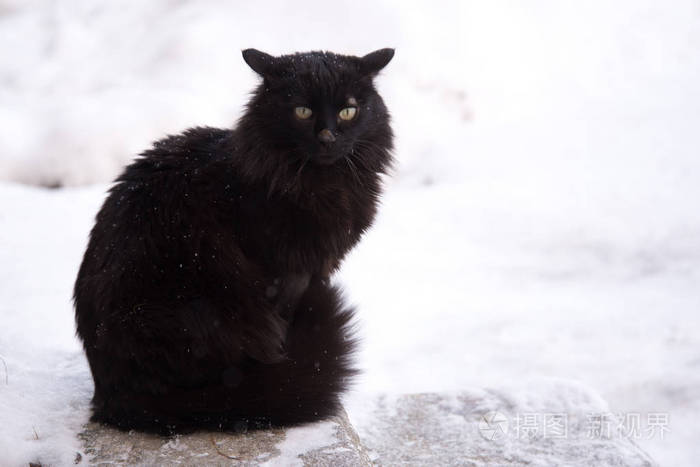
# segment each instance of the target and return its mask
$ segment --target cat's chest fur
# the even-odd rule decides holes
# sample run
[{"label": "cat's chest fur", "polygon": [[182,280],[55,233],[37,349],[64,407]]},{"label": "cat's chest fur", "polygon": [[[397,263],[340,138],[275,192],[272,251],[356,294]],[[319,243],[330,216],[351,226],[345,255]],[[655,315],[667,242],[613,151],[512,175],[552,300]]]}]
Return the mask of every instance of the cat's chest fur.
[{"label": "cat's chest fur", "polygon": [[266,268],[270,275],[308,273],[326,277],[336,269],[341,259],[354,245],[371,222],[375,211],[374,202],[369,194],[352,180],[343,179],[341,175],[325,176],[310,174],[311,182],[292,192],[281,192],[270,194],[264,184],[241,186],[240,190],[231,187],[228,197],[232,202],[233,218],[230,225],[242,247]]}]

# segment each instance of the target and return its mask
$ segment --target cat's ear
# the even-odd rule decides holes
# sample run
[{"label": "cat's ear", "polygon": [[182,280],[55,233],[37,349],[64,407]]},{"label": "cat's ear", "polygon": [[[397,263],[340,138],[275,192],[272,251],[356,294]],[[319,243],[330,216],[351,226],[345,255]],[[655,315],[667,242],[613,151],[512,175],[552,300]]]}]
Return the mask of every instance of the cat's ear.
[{"label": "cat's ear", "polygon": [[255,49],[250,48],[242,51],[243,58],[248,65],[257,73],[262,76],[268,75],[272,69],[276,59],[270,55]]},{"label": "cat's ear", "polygon": [[384,48],[370,53],[360,58],[360,72],[364,75],[375,75],[390,62],[394,55],[394,48]]}]

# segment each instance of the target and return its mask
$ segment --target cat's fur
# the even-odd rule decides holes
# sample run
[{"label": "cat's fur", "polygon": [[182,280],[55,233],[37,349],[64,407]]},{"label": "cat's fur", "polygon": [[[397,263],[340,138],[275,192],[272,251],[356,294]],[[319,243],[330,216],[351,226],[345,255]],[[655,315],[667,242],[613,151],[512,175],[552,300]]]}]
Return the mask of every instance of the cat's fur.
[{"label": "cat's fur", "polygon": [[[118,177],[99,213],[74,287],[77,333],[83,342],[95,383],[93,419],[123,428],[170,432],[200,427],[234,429],[255,425],[296,424],[329,417],[339,408],[339,396],[355,373],[350,356],[356,344],[349,330],[353,311],[342,304],[338,288],[329,285],[329,277],[374,220],[382,176],[391,165],[392,136],[387,109],[373,86],[373,78],[392,59],[393,49],[383,49],[360,58],[319,52],[273,57],[250,48],[243,52],[244,60],[263,78],[235,129],[195,128],[157,142]],[[341,121],[338,112],[350,102],[358,108],[352,122]],[[314,117],[303,121],[293,114],[299,105],[313,109]],[[321,137],[322,130],[329,130],[336,142],[330,143]]]}]

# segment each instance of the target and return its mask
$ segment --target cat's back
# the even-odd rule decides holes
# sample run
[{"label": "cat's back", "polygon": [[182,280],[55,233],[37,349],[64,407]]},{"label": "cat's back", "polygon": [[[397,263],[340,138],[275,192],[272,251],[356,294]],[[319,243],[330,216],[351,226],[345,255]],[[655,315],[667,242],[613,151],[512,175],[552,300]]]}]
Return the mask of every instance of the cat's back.
[{"label": "cat's back", "polygon": [[188,243],[194,233],[203,230],[195,224],[197,218],[192,214],[202,211],[202,207],[209,204],[206,199],[208,187],[202,187],[202,180],[211,185],[218,182],[210,176],[203,176],[202,172],[221,173],[220,167],[226,167],[226,148],[232,136],[231,130],[204,127],[197,127],[158,141],[125,169],[123,173],[117,178],[96,218],[81,271],[81,275],[108,275],[117,278],[123,274],[136,271],[144,275],[143,266],[149,260],[175,258],[168,251]]},{"label": "cat's back", "polygon": [[[158,208],[167,208],[169,204],[176,205],[186,202],[188,197],[196,197],[197,193],[193,188],[204,170],[211,170],[212,165],[224,166],[227,155],[226,147],[232,136],[232,131],[208,127],[195,127],[187,130],[180,134],[172,135],[157,141],[128,166],[116,180],[98,217],[98,223],[102,220],[99,216],[123,215],[125,211],[133,210],[138,211],[151,210],[153,215],[157,215]],[[122,217],[122,222],[127,221],[128,217]]]},{"label": "cat's back", "polygon": [[139,158],[129,165],[117,179],[117,186],[124,182],[143,182],[158,178],[168,177],[176,179],[180,176],[184,176],[183,183],[192,171],[199,170],[205,165],[222,159],[227,156],[225,149],[226,143],[230,141],[234,133],[230,130],[208,127],[194,127],[176,135],[171,135],[153,143],[152,147],[141,154]]}]

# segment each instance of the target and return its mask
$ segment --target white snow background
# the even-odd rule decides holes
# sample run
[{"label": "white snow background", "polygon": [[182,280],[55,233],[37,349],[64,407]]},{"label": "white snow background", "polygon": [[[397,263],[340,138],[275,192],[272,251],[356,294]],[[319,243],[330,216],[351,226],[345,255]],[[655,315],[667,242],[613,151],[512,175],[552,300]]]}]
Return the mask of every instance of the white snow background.
[{"label": "white snow background", "polygon": [[[547,381],[564,381],[601,395],[612,412],[669,414],[668,434],[638,441],[663,466],[692,466],[700,456],[700,170],[700,2],[688,0],[669,2],[638,1],[419,2],[376,0],[290,2],[29,0],[0,0],[0,465],[72,464],[80,445],[75,435],[86,420],[93,384],[74,330],[71,289],[94,217],[110,181],[126,163],[153,140],[193,125],[231,126],[257,79],[241,59],[240,50],[251,46],[274,54],[321,49],[360,55],[390,45],[397,54],[377,83],[393,115],[399,165],[389,184],[376,225],[347,260],[338,278],[358,310],[363,347],[360,360],[364,373],[345,403],[362,436],[370,399],[376,395],[491,387],[529,395]],[[54,190],[36,186],[65,186]]]}]

